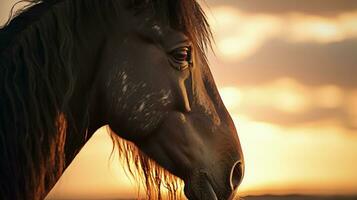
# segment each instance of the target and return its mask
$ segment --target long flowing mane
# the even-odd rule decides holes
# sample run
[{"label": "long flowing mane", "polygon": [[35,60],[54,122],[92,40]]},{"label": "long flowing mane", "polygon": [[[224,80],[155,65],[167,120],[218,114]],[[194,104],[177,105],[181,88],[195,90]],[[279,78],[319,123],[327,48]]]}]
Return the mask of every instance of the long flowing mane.
[{"label": "long flowing mane", "polygon": [[[75,40],[80,38],[81,33],[77,25],[89,14],[103,20],[111,20],[107,13],[115,13],[121,1],[112,0],[26,0],[32,5],[16,14],[0,31],[0,157],[0,196],[18,199],[37,199],[49,189],[49,183],[56,181],[66,167],[65,149],[67,133],[71,131],[79,134],[85,132],[88,126],[86,120],[81,124],[75,124],[72,119],[72,114],[69,106],[78,75],[73,65],[76,50]],[[194,0],[132,0],[131,7],[135,9],[141,9],[148,6],[152,8],[157,15],[168,20],[172,27],[183,31],[191,38],[201,59],[206,63],[205,50],[210,44],[211,33],[204,13],[198,3]],[[148,199],[161,199],[161,190],[163,186],[167,188],[171,199],[177,198],[177,193],[180,184],[177,178],[171,175],[144,154],[133,144],[118,137],[115,133],[111,133],[112,140],[117,147],[119,154],[128,165],[129,172],[142,182],[147,189]]]}]

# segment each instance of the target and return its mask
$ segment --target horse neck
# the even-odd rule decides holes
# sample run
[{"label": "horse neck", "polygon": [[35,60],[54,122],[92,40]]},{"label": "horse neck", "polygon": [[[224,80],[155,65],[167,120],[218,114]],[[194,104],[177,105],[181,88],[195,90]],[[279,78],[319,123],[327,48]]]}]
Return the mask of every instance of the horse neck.
[{"label": "horse neck", "polygon": [[106,44],[105,41],[106,35],[103,26],[99,28],[97,23],[101,23],[95,15],[90,15],[88,16],[80,16],[77,23],[76,32],[80,33],[74,40],[76,41],[75,46],[76,46],[74,54],[76,58],[73,65],[77,67],[76,73],[77,75],[75,86],[69,103],[70,105],[70,111],[69,116],[71,119],[66,131],[65,154],[65,168],[67,168],[88,140],[90,139],[94,132],[104,125],[103,115],[98,107],[101,107],[100,98],[96,87],[99,69],[102,64],[102,55]]}]

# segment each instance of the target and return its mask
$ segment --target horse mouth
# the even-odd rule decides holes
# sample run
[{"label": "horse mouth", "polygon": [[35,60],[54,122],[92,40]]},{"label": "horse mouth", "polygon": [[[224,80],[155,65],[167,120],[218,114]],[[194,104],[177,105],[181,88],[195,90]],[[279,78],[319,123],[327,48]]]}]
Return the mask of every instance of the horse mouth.
[{"label": "horse mouth", "polygon": [[209,178],[207,177],[206,176],[205,187],[206,189],[207,187],[207,192],[209,199],[216,200],[218,200],[216,193],[213,187]]},{"label": "horse mouth", "polygon": [[185,187],[184,191],[186,196],[189,200],[216,200],[220,199],[218,198],[211,181],[210,180],[206,172],[200,172],[199,179],[196,183],[196,181],[189,181],[185,182]]},{"label": "horse mouth", "polygon": [[[221,190],[216,191],[214,185],[215,187],[215,185],[209,177],[207,173],[203,172],[200,172],[198,178],[199,176],[199,180],[185,181],[185,186],[184,191],[187,198],[187,199],[192,200],[242,200],[238,195],[237,191],[233,190],[230,190],[230,194],[221,196],[219,192]],[[227,190],[226,192],[222,192],[224,193],[228,192]]]}]

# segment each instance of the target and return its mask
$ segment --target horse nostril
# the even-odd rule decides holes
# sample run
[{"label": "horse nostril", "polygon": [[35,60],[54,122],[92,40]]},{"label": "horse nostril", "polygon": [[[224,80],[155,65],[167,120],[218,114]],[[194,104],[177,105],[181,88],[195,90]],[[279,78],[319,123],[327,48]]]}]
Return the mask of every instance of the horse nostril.
[{"label": "horse nostril", "polygon": [[237,161],[233,166],[230,173],[230,184],[232,191],[236,189],[239,185],[240,184],[243,177],[243,168],[242,163],[241,161]]}]

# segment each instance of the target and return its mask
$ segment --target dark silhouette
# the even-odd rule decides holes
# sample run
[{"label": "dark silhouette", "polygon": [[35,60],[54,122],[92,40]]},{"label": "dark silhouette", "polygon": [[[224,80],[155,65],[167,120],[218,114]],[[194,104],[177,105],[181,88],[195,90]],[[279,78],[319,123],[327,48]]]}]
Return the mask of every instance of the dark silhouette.
[{"label": "dark silhouette", "polygon": [[233,123],[221,100],[207,64],[205,52],[210,45],[211,33],[203,12],[196,0],[31,0],[32,6],[25,9],[0,30],[0,199],[43,199],[52,188],[63,172],[83,146],[97,129],[106,125],[110,128],[113,142],[119,145],[119,149],[129,164],[133,162],[148,190],[147,199],[161,199],[160,188],[162,184],[170,190],[170,198],[177,198],[177,176],[185,182],[185,196],[194,200],[232,199],[243,175],[243,157],[238,137]]}]

